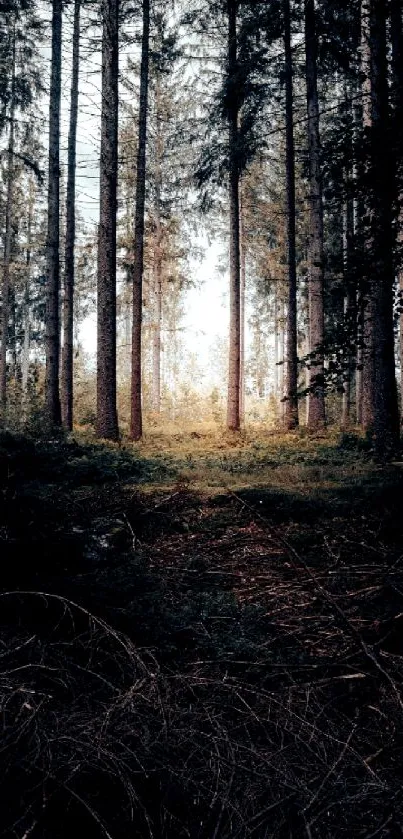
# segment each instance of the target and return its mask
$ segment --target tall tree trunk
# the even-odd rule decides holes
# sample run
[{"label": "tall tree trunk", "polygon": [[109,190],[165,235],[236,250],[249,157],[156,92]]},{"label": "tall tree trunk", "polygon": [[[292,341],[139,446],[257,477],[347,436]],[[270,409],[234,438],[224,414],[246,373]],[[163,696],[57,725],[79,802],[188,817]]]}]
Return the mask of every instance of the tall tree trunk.
[{"label": "tall tree trunk", "polygon": [[[16,303],[16,297],[14,284],[10,284],[9,293],[9,345],[10,367],[10,379],[13,383],[15,389],[19,378],[18,360],[17,343]],[[12,254],[16,252],[17,246],[15,235],[13,237]]]},{"label": "tall tree trunk", "polygon": [[286,336],[286,318],[284,294],[282,294],[280,300],[280,316],[279,323],[280,327],[279,344],[279,358],[280,362],[279,373],[279,388],[280,410],[280,419],[282,427],[284,427],[285,421],[285,404],[284,400],[285,394],[285,358]]},{"label": "tall tree trunk", "polygon": [[98,298],[97,302],[98,316],[97,349],[97,433],[99,437],[113,440],[119,437],[116,403],[116,239],[117,183],[118,124],[118,28],[119,0],[102,0],[103,35],[102,40],[102,102],[101,125],[100,180],[100,219],[98,237]]},{"label": "tall tree trunk", "polygon": [[[374,418],[374,321],[375,317],[373,292],[373,286],[370,274],[370,261],[367,257],[365,261],[365,268],[360,296],[361,338],[362,342],[361,355],[362,366],[361,381],[361,422],[364,429],[368,434],[372,430]],[[361,0],[361,59],[362,87],[362,117],[364,130],[368,136],[371,130],[372,111],[371,106],[371,65],[370,22],[371,0]],[[371,214],[372,210],[371,206],[372,202],[367,199],[362,208],[361,224],[364,249],[367,256],[371,251],[372,247]],[[367,160],[365,164],[368,173],[369,162]]]},{"label": "tall tree trunk", "polygon": [[[400,424],[403,425],[403,268],[400,268],[398,272],[399,286],[400,309],[399,324],[399,349],[400,371]],[[399,251],[403,250],[403,231],[400,227],[398,241]]]},{"label": "tall tree trunk", "polygon": [[152,408],[155,413],[160,413],[161,407],[161,332],[162,310],[162,233],[160,209],[160,191],[157,186],[156,192],[155,221],[154,262],[153,269],[154,293],[153,330],[152,361]]},{"label": "tall tree trunk", "polygon": [[320,157],[319,111],[317,84],[317,42],[314,0],[304,0],[305,18],[306,85],[307,91],[309,182],[309,244],[308,261],[309,283],[309,323],[310,345],[310,365],[308,409],[308,429],[317,430],[325,425],[324,374],[323,342],[324,338],[324,295],[323,216],[322,183]]},{"label": "tall tree trunk", "polygon": [[[351,425],[352,401],[352,387],[353,363],[350,346],[348,347],[345,354],[345,362],[343,380],[342,415],[341,416],[341,427],[346,430]],[[348,289],[344,299],[344,313],[346,321],[350,324],[352,321],[352,316],[355,309],[355,299],[350,289]]]},{"label": "tall tree trunk", "polygon": [[156,123],[155,152],[155,187],[154,220],[155,225],[154,238],[154,259],[153,270],[154,292],[153,335],[152,358],[152,410],[159,415],[161,408],[161,336],[162,314],[162,226],[161,222],[162,158],[161,113],[160,88],[159,80],[157,77],[155,89]]},{"label": "tall tree trunk", "polygon": [[274,395],[277,407],[280,397],[279,387],[280,379],[280,367],[279,369],[280,353],[279,349],[280,343],[279,307],[278,280],[274,280],[274,285]]},{"label": "tall tree trunk", "polygon": [[230,298],[229,354],[228,390],[227,413],[227,428],[235,431],[240,429],[240,240],[239,217],[239,173],[238,150],[238,127],[239,105],[237,87],[237,4],[238,0],[228,0],[228,77],[227,110],[229,133],[229,188],[230,230]]},{"label": "tall tree trunk", "polygon": [[23,420],[26,421],[28,417],[29,388],[30,352],[31,336],[30,313],[31,258],[33,213],[35,192],[32,180],[30,178],[28,200],[27,237],[25,274],[23,308],[23,343],[21,368],[22,382],[22,412]]},{"label": "tall tree trunk", "polygon": [[148,94],[149,59],[150,19],[150,5],[149,0],[143,0],[143,22],[140,82],[139,125],[136,179],[136,195],[133,268],[132,280],[133,286],[132,350],[131,397],[131,420],[130,435],[133,440],[139,440],[142,435],[142,365],[141,348],[142,326],[142,295],[143,273],[144,233],[145,185],[146,177],[146,150],[147,128]]},{"label": "tall tree trunk", "polygon": [[[359,144],[361,144],[362,120],[362,106],[360,96],[360,84],[357,73],[357,77],[354,83],[347,90],[347,97],[354,99],[349,104],[351,119],[351,153],[353,160],[351,172],[352,176],[353,190],[352,208],[353,218],[353,238],[352,249],[354,256],[353,298],[352,303],[355,315],[355,347],[352,351],[351,358],[351,375],[354,382],[354,411],[352,411],[352,418],[356,424],[362,425],[362,338],[361,319],[359,307],[360,303],[360,298],[356,259],[360,221],[360,200],[357,193],[357,185],[359,177],[359,167],[358,163],[359,151]],[[360,59],[359,50],[355,59],[358,70]]]},{"label": "tall tree trunk", "polygon": [[363,318],[363,310],[359,296],[357,295],[356,303],[357,309],[357,341],[356,364],[355,384],[356,420],[358,425],[363,426],[363,330],[362,326]]},{"label": "tall tree trunk", "polygon": [[51,426],[58,427],[61,423],[61,412],[59,390],[59,284],[60,279],[59,256],[59,192],[60,170],[60,116],[61,94],[61,58],[62,36],[62,0],[53,0],[52,11],[52,47],[49,120],[49,161],[48,194],[47,253],[47,289],[46,312],[46,361],[45,398],[47,418]]},{"label": "tall tree trunk", "polygon": [[345,169],[343,174],[344,196],[342,211],[342,228],[343,275],[344,295],[344,318],[346,329],[343,356],[343,391],[341,417],[341,427],[346,430],[350,426],[352,410],[352,392],[354,369],[354,359],[353,348],[357,325],[356,298],[356,285],[354,273],[355,227],[356,219],[353,187],[355,174],[353,161],[354,157],[354,114],[352,108],[354,97],[353,89],[346,79],[344,83],[344,94],[345,102],[344,107],[346,124],[345,139],[347,152]]},{"label": "tall tree trunk", "polygon": [[7,401],[7,355],[10,301],[10,268],[13,230],[12,226],[14,180],[14,153],[15,131],[15,98],[16,76],[16,46],[15,25],[14,21],[12,35],[12,67],[9,133],[7,157],[7,189],[5,223],[5,234],[2,289],[1,328],[0,379],[0,413],[4,419]]},{"label": "tall tree trunk", "polygon": [[400,421],[403,425],[403,33],[402,10],[400,0],[391,0],[390,5],[391,38],[392,50],[392,76],[393,134],[395,146],[395,166],[396,176],[395,181],[396,221],[396,241],[395,245],[397,274],[398,278],[400,295],[400,391]]},{"label": "tall tree trunk", "polygon": [[387,13],[387,0],[373,0],[371,19],[371,107],[372,114],[371,133],[371,170],[373,185],[373,283],[373,294],[376,316],[374,320],[374,420],[373,424],[375,448],[379,456],[384,457],[396,451],[399,440],[399,424],[394,355],[393,297],[394,275],[392,217],[392,202],[394,185],[393,152],[391,146],[388,92],[387,39],[386,31]]},{"label": "tall tree trunk", "polygon": [[341,424],[343,429],[347,429],[351,422],[353,371],[354,367],[352,349],[353,330],[356,323],[356,291],[352,275],[352,264],[355,232],[354,227],[354,205],[351,190],[351,171],[347,170],[345,174],[345,186],[346,192],[343,209],[343,276],[345,292],[344,301],[344,314],[347,331],[346,337],[347,342],[344,354],[343,389]]},{"label": "tall tree trunk", "polygon": [[[307,393],[305,400],[305,424],[308,428],[309,412],[309,394]],[[310,382],[310,371],[307,365],[305,368],[305,390],[308,391]],[[307,356],[309,353],[310,342],[309,333],[309,322],[308,325],[308,333],[305,339],[305,355]]]},{"label": "tall tree trunk", "polygon": [[286,377],[285,428],[291,430],[297,427],[299,422],[298,413],[298,361],[297,338],[297,288],[296,253],[295,196],[295,160],[293,114],[293,73],[291,43],[290,0],[283,0],[285,66],[285,106],[286,130],[286,236],[288,292],[287,311]]},{"label": "tall tree trunk", "polygon": [[76,165],[76,147],[79,82],[80,13],[81,7],[81,0],[75,0],[74,9],[73,40],[72,71],[70,106],[70,120],[68,142],[68,159],[66,209],[65,261],[64,270],[63,327],[63,339],[61,381],[61,404],[63,425],[68,431],[72,430],[73,420],[73,331],[74,309],[75,257],[75,187]]},{"label": "tall tree trunk", "polygon": [[245,422],[245,310],[246,288],[246,255],[247,254],[246,243],[244,217],[244,212],[242,198],[242,187],[240,190],[240,421]]},{"label": "tall tree trunk", "polygon": [[[159,255],[155,253],[154,270],[154,303],[153,326],[152,363],[152,410],[158,415],[161,410],[161,348],[162,344],[161,339],[162,303],[162,272],[161,259]],[[156,249],[159,247],[156,242]]]},{"label": "tall tree trunk", "polygon": [[[345,353],[343,380],[342,410],[341,415],[341,427],[345,430],[349,428],[351,420],[351,411],[352,369],[352,361],[350,348],[348,347]],[[346,321],[350,322],[350,315],[352,304],[351,292],[347,290],[344,300],[344,314]]]}]

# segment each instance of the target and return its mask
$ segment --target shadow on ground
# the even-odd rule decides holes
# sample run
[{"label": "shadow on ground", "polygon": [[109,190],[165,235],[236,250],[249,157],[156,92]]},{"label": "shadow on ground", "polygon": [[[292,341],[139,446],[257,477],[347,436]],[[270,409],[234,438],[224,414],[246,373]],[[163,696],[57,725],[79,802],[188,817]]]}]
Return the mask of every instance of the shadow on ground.
[{"label": "shadow on ground", "polygon": [[[183,462],[141,458],[128,451],[62,442],[45,444],[5,435],[0,439],[0,528],[2,567],[0,679],[3,733],[0,835],[63,838],[83,826],[88,837],[319,837],[398,836],[403,820],[401,791],[402,775],[403,570],[401,501],[402,475],[398,467],[376,468],[356,446],[343,469],[343,449],[330,447],[330,470],[339,458],[341,481],[326,479],[295,488],[275,484],[197,491],[183,477]],[[305,466],[311,476],[317,454]]]}]

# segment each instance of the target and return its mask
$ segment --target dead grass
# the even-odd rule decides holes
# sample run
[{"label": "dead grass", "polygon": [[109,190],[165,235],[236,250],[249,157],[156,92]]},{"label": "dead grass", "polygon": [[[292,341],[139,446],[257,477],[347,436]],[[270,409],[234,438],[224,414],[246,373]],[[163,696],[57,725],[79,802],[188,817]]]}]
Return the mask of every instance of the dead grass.
[{"label": "dead grass", "polygon": [[234,489],[251,486],[279,486],[308,492],[318,486],[331,488],[351,479],[359,479],[374,473],[377,469],[364,450],[364,442],[357,434],[355,446],[353,434],[350,438],[351,448],[343,448],[343,441],[347,436],[335,430],[316,436],[309,436],[303,429],[299,432],[284,434],[266,428],[260,424],[252,425],[238,433],[232,433],[214,424],[194,424],[185,431],[174,425],[163,429],[153,428],[146,433],[143,440],[137,444],[124,443],[134,454],[146,458],[153,458],[170,467],[178,482],[191,486],[198,491],[215,492],[227,487]]},{"label": "dead grass", "polygon": [[302,435],[271,436],[248,431],[241,439],[222,439],[216,430],[191,431],[165,448],[163,432],[154,433],[139,445],[97,446],[60,441],[53,446],[12,438],[0,440],[2,587],[0,631],[0,697],[3,731],[0,755],[2,835],[19,839],[69,839],[81,828],[89,839],[323,839],[401,836],[403,760],[403,581],[401,503],[402,473],[397,467],[377,468],[360,440],[335,434],[313,440]]}]

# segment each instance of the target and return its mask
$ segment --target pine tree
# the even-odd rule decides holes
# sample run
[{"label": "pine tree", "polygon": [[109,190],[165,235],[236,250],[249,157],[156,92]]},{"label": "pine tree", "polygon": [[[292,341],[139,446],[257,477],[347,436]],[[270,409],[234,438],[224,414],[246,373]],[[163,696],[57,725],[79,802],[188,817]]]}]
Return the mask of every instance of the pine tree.
[{"label": "pine tree", "polygon": [[134,253],[132,273],[133,299],[132,330],[132,363],[131,386],[131,414],[130,435],[133,440],[139,440],[142,435],[142,374],[141,370],[142,298],[144,246],[144,221],[146,170],[146,154],[149,66],[150,12],[149,0],[143,0],[142,6],[143,16],[142,49],[140,77],[140,92],[136,181],[136,198],[134,240]]},{"label": "pine tree", "polygon": [[290,0],[283,0],[284,51],[285,55],[285,105],[286,127],[286,197],[287,253],[288,292],[287,309],[286,395],[285,412],[285,425],[287,429],[291,430],[298,426],[298,399],[297,395],[298,379],[297,324],[297,287],[296,254],[295,203],[295,165],[293,111],[293,72],[291,46]]},{"label": "pine tree", "polygon": [[[368,434],[372,431],[374,419],[374,393],[375,381],[374,362],[376,349],[374,345],[374,321],[376,316],[373,293],[373,286],[370,275],[371,267],[368,258],[364,262],[365,270],[361,280],[360,311],[362,348],[361,407],[361,422],[364,429]],[[371,103],[372,85],[371,62],[371,0],[361,0],[361,60],[362,82],[362,115],[366,152],[369,145],[369,139],[372,123],[372,110]],[[363,247],[367,254],[371,254],[373,245],[372,240],[371,219],[372,203],[369,199],[369,193],[372,188],[370,181],[370,163],[367,153],[364,162],[364,176],[367,186],[366,196],[362,200],[362,205],[360,222]]]},{"label": "pine tree", "polygon": [[160,81],[157,77],[155,87],[156,132],[155,143],[155,185],[154,208],[154,227],[153,280],[153,339],[152,362],[152,408],[155,413],[160,413],[161,403],[161,337],[162,315],[162,251],[163,237],[161,213],[162,181],[162,163],[161,110],[161,100]]},{"label": "pine tree", "polygon": [[14,188],[14,161],[16,92],[16,32],[14,19],[12,26],[12,57],[11,86],[8,145],[7,158],[7,188],[5,222],[4,256],[3,267],[2,296],[1,323],[0,384],[0,410],[4,419],[7,397],[7,353],[10,304],[10,271],[12,235],[13,194]]},{"label": "pine tree", "polygon": [[37,94],[42,92],[41,63],[39,53],[43,32],[43,23],[37,15],[34,3],[29,0],[13,0],[4,5],[2,21],[2,38],[0,44],[0,135],[8,130],[5,173],[6,191],[4,210],[4,248],[2,260],[2,302],[0,326],[1,341],[0,356],[0,411],[5,420],[8,379],[12,369],[8,364],[8,353],[15,369],[14,333],[15,316],[13,302],[15,296],[12,267],[19,217],[15,195],[15,188],[19,175],[17,170],[23,168],[27,171],[35,171],[39,177],[38,162],[35,158],[34,148],[24,148],[24,131],[21,124],[34,122],[34,114],[30,110]]},{"label": "pine tree", "polygon": [[309,386],[308,429],[313,430],[320,429],[325,423],[324,374],[323,344],[324,338],[324,313],[323,288],[324,276],[323,253],[323,214],[319,122],[319,109],[317,85],[317,46],[316,17],[314,0],[304,0],[305,20],[306,87],[307,91],[309,182],[309,209],[310,223],[308,253],[309,291],[309,331],[310,365]]},{"label": "pine tree", "polygon": [[46,315],[46,364],[45,397],[47,418],[52,427],[61,425],[61,412],[59,392],[59,246],[59,221],[60,137],[61,77],[62,19],[62,0],[52,0],[52,42],[49,120],[49,153],[48,198],[47,253],[47,292]]},{"label": "pine tree", "polygon": [[400,297],[400,394],[401,401],[400,416],[401,425],[403,423],[403,33],[402,10],[400,0],[390,0],[390,22],[392,57],[392,133],[394,139],[395,187],[395,220],[396,230],[395,253],[395,261]]},{"label": "pine tree", "polygon": [[227,405],[227,425],[230,430],[239,430],[240,426],[240,241],[239,218],[239,181],[240,177],[238,155],[238,124],[240,103],[238,96],[237,39],[237,0],[228,0],[227,10],[228,18],[228,76],[226,84],[226,93],[225,104],[228,122],[229,142],[229,215],[230,237],[230,312],[229,345],[228,398]]},{"label": "pine tree", "polygon": [[97,303],[98,319],[97,348],[97,416],[96,429],[99,437],[114,440],[119,437],[116,403],[116,224],[117,202],[118,124],[118,26],[119,4],[118,0],[102,0],[102,20],[103,24],[102,45],[102,104],[101,127],[100,182],[100,218],[98,238],[98,299]]},{"label": "pine tree", "polygon": [[70,106],[70,117],[68,145],[66,217],[63,312],[63,339],[61,381],[61,404],[63,425],[68,430],[72,430],[73,420],[73,325],[74,303],[75,241],[75,216],[76,212],[75,199],[76,153],[77,119],[78,115],[80,23],[81,0],[75,0],[74,7],[73,38],[72,71]]},{"label": "pine tree", "polygon": [[375,315],[373,327],[375,354],[374,359],[374,419],[373,424],[375,448],[379,456],[384,457],[394,453],[397,449],[399,437],[399,425],[394,357],[393,298],[394,275],[392,221],[392,202],[394,191],[393,155],[391,145],[388,84],[387,45],[387,0],[372,0],[370,33],[371,51],[371,173],[373,188],[372,199],[372,219],[373,265],[372,288]]}]

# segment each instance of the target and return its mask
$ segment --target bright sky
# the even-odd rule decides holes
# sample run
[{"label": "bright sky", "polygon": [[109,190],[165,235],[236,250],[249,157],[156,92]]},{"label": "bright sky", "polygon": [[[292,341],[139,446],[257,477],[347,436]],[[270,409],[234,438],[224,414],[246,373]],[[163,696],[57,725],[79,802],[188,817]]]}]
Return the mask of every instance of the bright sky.
[{"label": "bright sky", "polygon": [[[207,248],[203,262],[193,264],[193,278],[197,285],[186,293],[185,315],[180,327],[184,328],[183,336],[188,348],[197,353],[198,358],[202,364],[208,361],[210,349],[217,338],[224,338],[228,333],[228,303],[225,298],[228,290],[228,279],[216,270],[217,262],[220,249],[216,244]],[[92,315],[83,321],[80,333],[86,352],[91,354],[96,352],[96,315]]]},{"label": "bright sky", "polygon": [[[101,67],[99,51],[89,55],[88,42],[84,37],[81,51],[79,112],[77,134],[77,154],[76,199],[78,211],[93,231],[99,216],[99,156],[101,103],[100,88],[101,81],[100,74]],[[202,366],[206,366],[211,348],[217,338],[226,337],[228,330],[228,306],[224,300],[229,280],[216,270],[222,247],[219,243],[208,244],[207,238],[201,234],[200,239],[205,256],[200,263],[192,262],[192,274],[197,286],[187,293],[185,304],[185,316],[182,323],[184,340],[189,350],[196,352]],[[67,10],[64,16],[61,133],[61,155],[66,167],[68,127],[70,101],[72,13]],[[80,331],[80,335],[87,353],[96,354],[96,313],[83,321]],[[50,46],[44,49],[45,62],[49,70]],[[125,66],[128,49],[120,59],[121,67]],[[130,47],[130,55],[134,58],[133,52],[136,48]],[[122,89],[121,95],[126,96]]]},{"label": "bright sky", "polygon": [[[218,270],[218,264],[223,254],[223,242],[208,243],[207,236],[201,232],[197,245],[202,244],[204,255],[200,263],[192,262],[192,273],[197,286],[187,293],[185,304],[185,314],[182,324],[182,334],[187,352],[195,353],[203,374],[204,385],[217,385],[217,373],[213,371],[214,348],[223,343],[228,333],[229,317],[228,294],[228,275]],[[91,50],[88,38],[84,36],[81,51],[79,112],[77,138],[77,159],[76,192],[77,209],[91,230],[92,238],[99,216],[99,158],[101,103],[101,71],[100,52]],[[66,167],[69,111],[70,104],[72,15],[73,5],[65,7],[63,22],[63,64],[61,130],[61,159]],[[87,353],[95,358],[96,344],[96,312],[81,325],[80,336]],[[45,77],[49,80],[50,56],[50,44],[43,51],[45,67]],[[138,45],[130,48],[130,57],[138,60]],[[128,47],[121,57],[121,67],[125,67]],[[45,96],[44,114],[48,115],[48,102]],[[249,344],[249,334],[246,328],[246,344]],[[121,88],[121,97],[129,95]],[[100,33],[99,27],[96,33],[99,43]],[[82,23],[86,23],[83,15]]]}]

